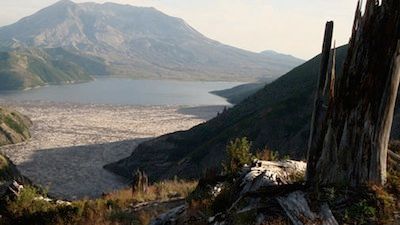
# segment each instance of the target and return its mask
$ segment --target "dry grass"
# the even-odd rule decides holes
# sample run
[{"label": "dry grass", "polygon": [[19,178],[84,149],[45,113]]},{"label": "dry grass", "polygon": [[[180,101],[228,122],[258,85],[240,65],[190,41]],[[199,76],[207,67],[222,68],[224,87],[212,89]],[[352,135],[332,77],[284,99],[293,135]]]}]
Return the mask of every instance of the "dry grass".
[{"label": "dry grass", "polygon": [[87,225],[114,225],[136,224],[134,225],[148,224],[153,217],[167,210],[165,207],[148,208],[134,212],[131,208],[131,205],[139,202],[143,202],[159,200],[168,200],[174,197],[186,197],[192,192],[198,183],[194,181],[187,181],[175,180],[156,183],[150,186],[146,193],[141,192],[137,192],[132,195],[131,190],[127,189],[115,192],[96,200],[87,200],[73,201],[71,206],[63,205],[58,205],[48,202],[35,200],[35,198],[40,196],[39,192],[34,188],[27,187],[17,199],[10,199],[6,202],[4,202],[5,208],[0,210],[0,215],[6,215],[4,221],[0,221],[0,225],[7,224],[19,224],[62,225],[66,224]]},{"label": "dry grass", "polygon": [[279,159],[279,153],[270,149],[266,147],[262,150],[257,152],[256,154],[256,158],[260,160],[269,161],[278,161]]},{"label": "dry grass", "polygon": [[179,197],[186,198],[196,187],[198,183],[197,181],[172,180],[174,181],[168,181],[158,182],[148,187],[147,192],[136,191],[133,195],[131,189],[125,189],[121,190],[111,193],[104,197],[107,200],[116,200],[121,201],[127,203],[137,203],[150,201],[161,200],[167,200],[172,198]]}]

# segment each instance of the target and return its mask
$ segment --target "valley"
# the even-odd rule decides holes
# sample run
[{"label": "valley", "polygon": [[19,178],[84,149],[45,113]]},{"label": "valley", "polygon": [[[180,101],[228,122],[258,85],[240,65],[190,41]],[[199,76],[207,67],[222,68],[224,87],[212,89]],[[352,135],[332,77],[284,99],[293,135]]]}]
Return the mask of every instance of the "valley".
[{"label": "valley", "polygon": [[15,163],[22,174],[28,177],[35,183],[49,189],[50,195],[63,199],[76,199],[86,197],[98,197],[102,194],[123,188],[130,184],[125,180],[101,168],[106,164],[129,156],[139,143],[154,137],[175,131],[187,129],[215,116],[217,112],[222,110],[223,106],[202,107],[195,109],[172,106],[121,106],[63,103],[29,102],[6,102],[2,101],[1,104],[18,110],[31,118],[34,124],[31,130],[32,138],[28,142],[19,144],[0,147],[0,152],[6,154]]},{"label": "valley", "polygon": [[[274,1],[148,1],[94,0],[88,3],[81,0],[38,1],[32,2],[11,1],[0,4],[11,12],[0,15],[0,225],[235,225],[380,224],[385,225],[400,224],[400,110],[398,89],[400,80],[400,6],[399,0],[330,2]],[[321,52],[320,45],[323,23],[326,19]],[[299,55],[308,61],[283,52]]]}]

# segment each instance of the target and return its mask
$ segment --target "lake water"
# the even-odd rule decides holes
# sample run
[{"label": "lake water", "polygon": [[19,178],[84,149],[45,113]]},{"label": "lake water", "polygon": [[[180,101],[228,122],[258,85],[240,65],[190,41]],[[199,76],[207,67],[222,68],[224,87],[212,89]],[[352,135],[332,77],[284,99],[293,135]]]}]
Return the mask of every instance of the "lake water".
[{"label": "lake water", "polygon": [[139,80],[116,78],[101,78],[91,82],[69,85],[49,86],[23,91],[14,91],[0,92],[0,99],[15,101],[36,101],[34,100],[57,102],[101,104],[136,105],[230,105],[225,99],[221,97],[208,93],[212,91],[226,89],[242,84],[238,82],[209,82],[187,81],[151,80]]}]

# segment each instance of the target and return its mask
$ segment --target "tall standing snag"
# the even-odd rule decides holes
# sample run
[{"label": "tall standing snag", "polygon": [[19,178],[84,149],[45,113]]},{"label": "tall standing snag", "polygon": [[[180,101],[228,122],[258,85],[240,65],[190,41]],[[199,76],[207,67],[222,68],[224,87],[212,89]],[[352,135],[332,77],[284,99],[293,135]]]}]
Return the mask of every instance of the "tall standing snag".
[{"label": "tall standing snag", "polygon": [[322,48],[320,70],[319,74],[316,95],[315,93],[314,110],[312,116],[309,143],[308,160],[307,175],[309,183],[315,177],[316,163],[320,154],[320,149],[318,149],[318,143],[322,140],[319,140],[320,136],[318,135],[321,131],[322,127],[322,121],[324,120],[325,114],[324,103],[326,98],[325,94],[328,81],[328,71],[330,54],[332,43],[333,32],[334,24],[332,20],[326,23],[324,39]]},{"label": "tall standing snag", "polygon": [[360,3],[358,4],[354,23],[353,32],[349,45],[348,55],[345,62],[342,76],[337,81],[335,95],[330,101],[325,117],[318,132],[313,134],[312,138],[317,141],[309,147],[309,158],[310,164],[306,174],[309,183],[322,185],[335,184],[348,184],[352,186],[358,186],[368,182],[384,184],[386,177],[387,150],[393,118],[393,114],[400,76],[399,68],[400,64],[400,0],[384,0],[380,3],[375,0],[368,0],[364,14],[362,16]]}]

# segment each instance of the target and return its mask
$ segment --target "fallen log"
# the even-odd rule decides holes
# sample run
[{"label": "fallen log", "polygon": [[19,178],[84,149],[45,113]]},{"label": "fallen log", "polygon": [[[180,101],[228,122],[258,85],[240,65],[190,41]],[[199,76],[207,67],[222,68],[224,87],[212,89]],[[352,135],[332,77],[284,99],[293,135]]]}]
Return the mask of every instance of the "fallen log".
[{"label": "fallen log", "polygon": [[392,151],[388,150],[388,157],[393,160],[397,162],[398,163],[400,163],[400,155],[397,154]]},{"label": "fallen log", "polygon": [[285,197],[277,197],[277,200],[282,208],[283,208],[286,214],[293,224],[294,225],[306,225],[311,224],[332,225],[338,225],[338,223],[334,217],[331,211],[326,203],[321,206],[320,212],[316,213],[311,211],[304,192],[300,191],[296,191]]}]

